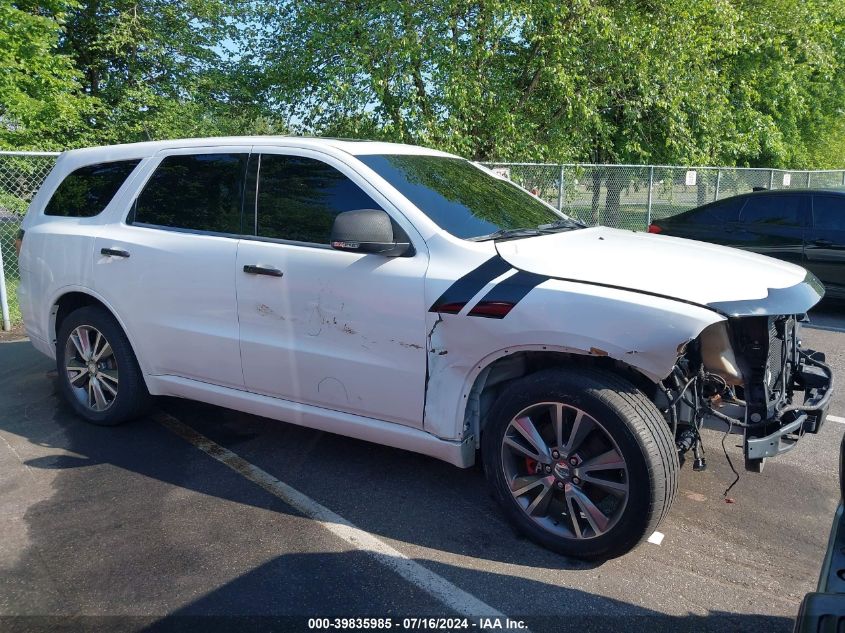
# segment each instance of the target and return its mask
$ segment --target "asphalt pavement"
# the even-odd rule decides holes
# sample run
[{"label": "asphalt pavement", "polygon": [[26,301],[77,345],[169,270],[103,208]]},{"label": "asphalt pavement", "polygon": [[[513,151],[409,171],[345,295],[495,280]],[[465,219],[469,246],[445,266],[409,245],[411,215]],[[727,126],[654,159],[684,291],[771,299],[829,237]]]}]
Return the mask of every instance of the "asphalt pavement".
[{"label": "asphalt pavement", "polygon": [[[725,446],[741,476],[726,500],[723,493],[734,477],[722,450],[722,432],[705,431],[706,472],[683,468],[678,499],[654,539],[627,555],[598,565],[568,560],[515,535],[490,496],[480,469],[461,470],[430,458],[198,403],[164,398],[150,417],[116,428],[96,428],[77,420],[57,395],[52,362],[38,354],[27,341],[0,344],[0,630],[230,630],[307,628],[307,618],[394,618],[394,629],[403,618],[462,616],[473,609],[521,623],[535,631],[790,631],[802,596],[814,588],[838,496],[837,459],[845,423],[830,420],[818,435],[806,437],[793,452],[768,462],[762,474],[744,473],[738,436],[727,436]],[[825,351],[840,376],[845,376],[845,309],[826,307],[813,317],[826,329],[805,329],[804,345]],[[839,379],[830,412],[845,419],[845,388]],[[485,628],[476,616],[469,629]]]}]

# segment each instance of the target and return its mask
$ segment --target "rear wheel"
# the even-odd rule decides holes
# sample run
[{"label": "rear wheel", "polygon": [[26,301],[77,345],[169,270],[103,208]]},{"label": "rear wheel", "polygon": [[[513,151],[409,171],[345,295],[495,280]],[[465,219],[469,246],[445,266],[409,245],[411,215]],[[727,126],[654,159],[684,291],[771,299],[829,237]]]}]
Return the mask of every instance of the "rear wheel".
[{"label": "rear wheel", "polygon": [[652,402],[633,385],[611,373],[593,370],[572,371],[557,368],[533,374],[507,385],[493,407],[481,442],[486,474],[506,515],[527,537],[561,554],[579,558],[607,558],[625,553],[650,535],[668,510],[677,490],[678,459],[668,426]]},{"label": "rear wheel", "polygon": [[77,413],[90,422],[100,425],[116,425],[141,415],[146,411],[151,401],[129,341],[117,322],[105,309],[94,306],[86,306],[71,313],[60,324],[57,339],[57,371],[62,394]]}]

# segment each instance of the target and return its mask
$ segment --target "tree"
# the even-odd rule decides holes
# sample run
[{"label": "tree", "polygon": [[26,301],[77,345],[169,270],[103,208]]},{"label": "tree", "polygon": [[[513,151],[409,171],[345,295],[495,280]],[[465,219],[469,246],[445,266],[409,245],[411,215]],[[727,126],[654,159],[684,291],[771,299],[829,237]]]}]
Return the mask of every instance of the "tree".
[{"label": "tree", "polygon": [[0,76],[0,147],[48,149],[61,146],[66,138],[82,135],[85,125],[84,117],[92,105],[80,91],[79,77],[70,58],[55,51],[68,6],[63,0],[51,0],[15,2],[0,0],[0,67],[4,68]]},{"label": "tree", "polygon": [[810,0],[572,0],[562,3],[545,0],[358,0],[334,4],[312,0],[274,2],[255,3],[254,28],[245,32],[248,49],[263,52],[251,60],[263,81],[262,93],[306,131],[424,143],[479,159],[586,160],[601,162],[732,163],[801,166],[808,160],[808,148],[843,101],[845,4]]},{"label": "tree", "polygon": [[268,118],[269,113],[246,89],[250,69],[238,65],[231,47],[232,37],[237,33],[238,3],[234,0],[82,0],[68,16],[68,25],[60,44],[60,50],[72,58],[80,72],[84,92],[97,100],[104,106],[91,122],[100,142],[143,140],[177,136],[198,136],[242,132],[249,129],[274,127]]}]

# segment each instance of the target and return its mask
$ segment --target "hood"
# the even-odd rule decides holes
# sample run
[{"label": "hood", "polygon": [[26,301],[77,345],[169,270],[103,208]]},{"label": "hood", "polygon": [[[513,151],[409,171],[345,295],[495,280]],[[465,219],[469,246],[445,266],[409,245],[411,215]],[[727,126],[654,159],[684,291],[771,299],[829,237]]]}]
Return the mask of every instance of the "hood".
[{"label": "hood", "polygon": [[534,237],[496,242],[496,247],[500,256],[516,269],[563,280],[613,287],[670,298],[710,308],[728,316],[806,313],[824,295],[824,289],[818,279],[802,267],[746,251],[681,238],[602,227],[595,227]]}]

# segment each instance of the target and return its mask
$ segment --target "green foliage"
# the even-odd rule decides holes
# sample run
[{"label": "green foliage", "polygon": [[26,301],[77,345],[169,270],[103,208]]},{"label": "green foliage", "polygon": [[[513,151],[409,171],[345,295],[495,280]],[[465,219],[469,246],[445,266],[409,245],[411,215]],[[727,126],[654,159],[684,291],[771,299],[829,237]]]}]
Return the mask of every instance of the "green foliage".
[{"label": "green foliage", "polygon": [[16,326],[22,322],[22,317],[19,304],[17,298],[17,288],[19,284],[19,278],[16,276],[6,278],[6,284],[9,301],[10,322],[12,326]]},{"label": "green foliage", "polygon": [[841,166],[845,160],[845,2],[828,0],[360,0],[345,2],[295,0],[0,0],[0,125],[0,146],[51,148],[185,136],[296,132],[422,143],[476,159],[761,165],[775,167]]},{"label": "green foliage", "polygon": [[271,110],[256,100],[251,86],[253,69],[237,62],[232,48],[242,5],[238,0],[38,0],[20,2],[0,1],[0,64],[12,71],[0,74],[0,147],[46,149],[178,137],[284,132],[285,126]]},{"label": "green foliage", "polygon": [[0,148],[24,148],[47,149],[61,146],[66,136],[79,136],[84,128],[84,114],[89,105],[79,92],[79,74],[70,58],[55,53],[64,18],[70,5],[62,0],[43,0],[39,2],[15,2],[0,0],[0,78]]},{"label": "green foliage", "polygon": [[67,26],[60,42],[60,50],[70,56],[79,70],[84,92],[97,100],[103,106],[91,122],[99,142],[123,142],[187,136],[208,136],[253,132],[284,127],[273,119],[271,112],[254,99],[249,87],[251,69],[238,64],[227,44],[236,35],[241,3],[231,0],[84,0],[68,15]]},{"label": "green foliage", "polygon": [[539,0],[363,0],[339,3],[304,0],[280,3],[258,2],[249,48],[263,53],[256,63],[264,71],[264,94],[272,94],[304,130],[337,135],[364,136],[432,145],[479,159],[588,160],[599,162],[643,162],[807,165],[818,137],[825,137],[831,118],[842,108],[845,65],[845,3],[791,0],[576,0],[563,3]]}]

